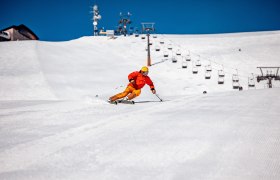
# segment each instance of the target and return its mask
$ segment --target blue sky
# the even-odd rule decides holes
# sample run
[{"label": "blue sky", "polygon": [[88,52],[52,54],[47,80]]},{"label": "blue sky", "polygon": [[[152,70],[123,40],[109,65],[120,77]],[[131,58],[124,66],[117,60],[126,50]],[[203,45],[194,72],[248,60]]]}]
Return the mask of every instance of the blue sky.
[{"label": "blue sky", "polygon": [[204,34],[219,33],[242,32],[276,30],[280,30],[280,0],[170,0],[166,1],[162,0],[123,0],[119,1],[113,0],[20,0],[15,0],[11,1],[2,1],[0,15],[0,30],[12,25],[24,24],[28,27],[42,40],[47,41],[61,41],[74,39],[83,36],[88,36],[93,34],[92,16],[90,12],[95,2],[99,7],[102,18],[98,26],[107,29],[112,29],[116,28],[119,18],[119,12],[127,13],[128,11],[132,14],[131,18],[135,27],[141,28],[141,22],[155,22],[157,33],[172,34]]}]

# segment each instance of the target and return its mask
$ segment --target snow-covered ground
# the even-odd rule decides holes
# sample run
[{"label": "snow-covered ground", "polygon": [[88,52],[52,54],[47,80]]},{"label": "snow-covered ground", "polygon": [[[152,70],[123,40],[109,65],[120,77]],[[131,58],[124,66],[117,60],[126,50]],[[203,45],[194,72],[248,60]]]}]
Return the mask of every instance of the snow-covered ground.
[{"label": "snow-covered ground", "polygon": [[[158,94],[165,102],[160,102],[156,96],[150,93],[149,87],[144,87],[141,96],[135,99],[136,105],[120,104],[116,106],[105,102],[108,97],[122,91],[126,87],[128,74],[139,69],[146,64],[146,40],[132,36],[128,37],[119,37],[113,40],[106,37],[87,37],[65,42],[19,41],[21,42],[0,42],[0,179],[92,179],[117,179],[121,180],[142,179],[175,180],[196,179],[280,179],[280,101],[279,92],[280,83],[273,81],[273,88],[268,90],[266,80],[258,83],[254,77],[256,88],[248,88],[248,78],[257,76],[260,72],[257,66],[280,66],[280,31],[264,32],[206,35],[160,35],[156,38],[152,38],[152,64],[149,75],[154,82]],[[238,74],[239,85],[243,87],[243,92],[232,88],[233,74]],[[218,84],[218,70],[225,70],[224,84]],[[182,69],[182,62],[187,62],[181,57],[189,54],[191,58],[186,69]],[[163,57],[164,52],[178,57],[177,63]],[[205,79],[206,65],[211,65],[211,79]],[[199,74],[193,74],[193,67],[197,68]],[[182,56],[176,56],[176,52],[181,52]],[[195,67],[199,59],[201,66]],[[155,51],[156,46],[161,51]]]}]

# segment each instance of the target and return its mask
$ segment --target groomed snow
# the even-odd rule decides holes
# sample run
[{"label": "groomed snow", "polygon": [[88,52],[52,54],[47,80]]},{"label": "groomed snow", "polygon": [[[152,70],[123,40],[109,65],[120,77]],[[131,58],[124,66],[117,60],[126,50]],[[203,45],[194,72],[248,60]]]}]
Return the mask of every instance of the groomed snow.
[{"label": "groomed snow", "polygon": [[[279,92],[280,83],[273,81],[273,88],[269,89],[265,81],[256,84],[256,88],[248,88],[248,77],[260,74],[257,66],[280,66],[280,31],[208,35],[160,35],[156,38],[152,38],[152,64],[149,75],[155,84],[157,93],[165,101],[160,103],[158,98],[152,94],[147,86],[142,91],[141,96],[135,99],[136,105],[120,104],[116,106],[105,102],[108,97],[122,91],[128,82],[127,76],[130,72],[138,70],[146,63],[146,40],[132,36],[128,37],[119,37],[113,40],[106,37],[83,37],[72,41],[60,42],[27,41],[0,42],[0,179],[22,180],[27,179],[74,179],[122,180],[141,179],[174,179],[178,180],[191,179],[280,179],[280,102]],[[171,58],[163,59],[163,51],[176,54],[177,50],[181,51],[183,56],[190,54],[191,58],[187,69],[182,69],[182,60],[179,56],[178,63],[172,63]],[[232,88],[232,75],[237,73],[243,92]],[[225,71],[224,85],[218,84],[218,72],[221,68]],[[205,79],[205,66],[212,64],[211,79]],[[198,67],[198,74],[192,74],[192,68],[199,59],[202,67]],[[161,48],[159,52],[154,49],[156,45]],[[168,45],[172,45],[173,51],[167,49]],[[162,39],[166,44],[159,44]]]}]

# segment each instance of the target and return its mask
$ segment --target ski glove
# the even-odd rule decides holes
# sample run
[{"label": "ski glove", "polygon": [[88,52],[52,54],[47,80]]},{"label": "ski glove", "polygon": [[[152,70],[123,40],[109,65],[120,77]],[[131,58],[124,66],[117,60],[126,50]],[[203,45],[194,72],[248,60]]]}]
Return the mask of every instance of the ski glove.
[{"label": "ski glove", "polygon": [[135,83],[135,80],[134,79],[130,79],[129,82],[131,83]]},{"label": "ski glove", "polygon": [[153,94],[156,94],[156,91],[153,87],[151,90]]}]

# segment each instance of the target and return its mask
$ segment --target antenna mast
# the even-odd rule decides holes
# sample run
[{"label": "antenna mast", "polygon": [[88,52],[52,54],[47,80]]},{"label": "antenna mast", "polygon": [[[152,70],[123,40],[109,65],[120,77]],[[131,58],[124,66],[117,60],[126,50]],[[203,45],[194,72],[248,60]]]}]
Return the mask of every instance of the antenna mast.
[{"label": "antenna mast", "polygon": [[120,12],[120,18],[118,28],[117,30],[118,34],[126,36],[128,31],[127,30],[128,27],[126,26],[128,26],[133,22],[130,20],[130,16],[133,15],[129,12],[126,14],[122,14],[124,13]]},{"label": "antenna mast", "polygon": [[93,20],[94,32],[94,36],[98,36],[98,29],[97,24],[98,26],[98,20],[102,19],[101,18],[101,15],[99,14],[99,10],[97,5],[94,5],[93,8]]}]

